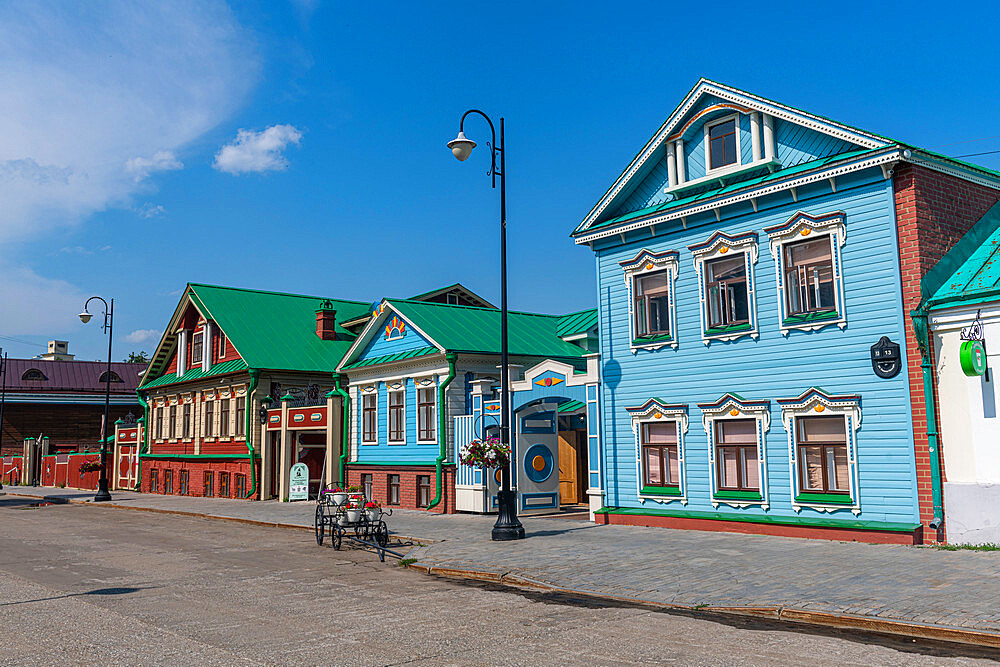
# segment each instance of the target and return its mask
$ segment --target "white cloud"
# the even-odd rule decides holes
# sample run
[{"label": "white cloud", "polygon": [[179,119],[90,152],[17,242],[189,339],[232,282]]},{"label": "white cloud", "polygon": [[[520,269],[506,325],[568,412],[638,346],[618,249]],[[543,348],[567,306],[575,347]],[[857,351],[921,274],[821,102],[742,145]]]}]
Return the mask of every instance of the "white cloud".
[{"label": "white cloud", "polygon": [[177,152],[225,120],[242,102],[256,81],[259,66],[251,43],[224,2],[186,0],[134,3],[123,0],[96,2],[0,3],[0,128],[0,243],[38,238],[86,219],[89,214],[111,207],[128,207],[130,196],[149,185],[140,182],[153,172],[180,167]]},{"label": "white cloud", "polygon": [[183,168],[183,164],[177,159],[172,151],[158,151],[150,158],[135,157],[129,158],[126,162],[126,170],[133,174],[135,182],[139,182],[147,178],[151,173],[159,171],[177,170]]},{"label": "white cloud", "polygon": [[146,341],[155,340],[159,338],[161,334],[158,330],[152,329],[138,329],[133,331],[124,337],[124,341],[132,343],[141,343]]},{"label": "white cloud", "polygon": [[167,211],[163,205],[153,204],[151,202],[147,202],[134,211],[142,218],[149,219],[162,215]]},{"label": "white cloud", "polygon": [[216,155],[213,167],[218,170],[232,174],[259,172],[287,169],[288,163],[283,154],[284,149],[290,144],[299,145],[302,133],[292,125],[284,124],[271,126],[260,132],[240,129],[235,140],[231,143],[223,146]]},{"label": "white cloud", "polygon": [[26,334],[47,336],[52,332],[66,332],[80,323],[76,315],[80,312],[87,297],[80,289],[66,281],[46,278],[25,267],[10,265],[0,259],[0,272],[4,277],[3,289],[0,289],[0,312],[4,313],[2,328],[5,335],[22,335]]}]

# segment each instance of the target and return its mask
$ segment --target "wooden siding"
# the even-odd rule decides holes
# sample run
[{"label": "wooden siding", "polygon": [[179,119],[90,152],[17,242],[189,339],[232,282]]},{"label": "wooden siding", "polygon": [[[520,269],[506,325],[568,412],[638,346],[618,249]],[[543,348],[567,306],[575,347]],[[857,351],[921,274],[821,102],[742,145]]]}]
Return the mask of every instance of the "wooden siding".
[{"label": "wooden siding", "polygon": [[435,346],[434,344],[422,336],[405,320],[405,332],[402,337],[391,340],[386,340],[385,326],[395,314],[390,310],[388,316],[381,326],[370,334],[372,339],[366,344],[363,352],[357,357],[358,361],[366,359],[405,352],[411,350]]},{"label": "wooden siding", "polygon": [[[861,394],[862,424],[857,434],[861,520],[912,523],[917,519],[913,443],[905,373],[887,381],[876,378],[870,365],[869,348],[884,334],[905,347],[891,186],[873,170],[865,183],[828,194],[715,224],[692,225],[687,229],[597,251],[603,383],[601,419],[605,445],[604,468],[607,485],[606,506],[703,511],[711,510],[707,436],[696,404],[714,401],[727,391],[737,393],[748,399],[770,399],[771,426],[765,437],[770,516],[856,519],[847,509],[825,514],[805,507],[797,515],[792,508],[787,436],[776,399],[795,397],[814,385],[834,394]],[[843,253],[847,330],[832,325],[815,332],[792,331],[786,338],[779,332],[777,294],[774,265],[763,228],[784,222],[800,209],[815,215],[840,210],[846,212],[846,242]],[[754,230],[760,234],[759,258],[753,269],[756,280],[760,338],[705,345],[701,342],[699,293],[689,245],[706,240],[716,229],[731,234]],[[637,499],[635,442],[627,407],[639,405],[651,397],[689,405],[690,428],[684,438],[689,504],[641,502]],[[681,251],[680,270],[676,284],[678,349],[630,352],[627,295],[619,261],[632,257],[641,249]],[[738,509],[720,503],[718,512],[762,514],[760,507]]]},{"label": "wooden siding", "polygon": [[842,140],[787,121],[774,119],[774,127],[777,157],[784,168],[812,160],[859,149],[859,147]]}]

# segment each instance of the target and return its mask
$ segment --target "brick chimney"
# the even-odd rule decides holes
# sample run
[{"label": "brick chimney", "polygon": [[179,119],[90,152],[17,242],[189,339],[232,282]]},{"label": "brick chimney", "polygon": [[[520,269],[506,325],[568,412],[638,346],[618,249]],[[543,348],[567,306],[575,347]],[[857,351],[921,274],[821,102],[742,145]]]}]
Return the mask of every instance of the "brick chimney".
[{"label": "brick chimney", "polygon": [[316,313],[316,335],[323,340],[334,340],[338,337],[335,330],[336,316],[336,312],[331,301],[324,299]]}]

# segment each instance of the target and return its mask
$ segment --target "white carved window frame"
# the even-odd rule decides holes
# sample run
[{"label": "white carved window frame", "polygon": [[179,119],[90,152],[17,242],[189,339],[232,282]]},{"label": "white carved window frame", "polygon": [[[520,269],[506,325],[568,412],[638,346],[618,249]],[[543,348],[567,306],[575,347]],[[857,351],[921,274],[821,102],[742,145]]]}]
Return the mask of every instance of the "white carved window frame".
[{"label": "white carved window frame", "polygon": [[[693,256],[700,299],[702,341],[707,347],[713,341],[732,341],[747,335],[755,340],[760,336],[757,317],[755,279],[753,268],[758,258],[758,249],[757,234],[752,232],[731,236],[717,231],[703,244],[688,247]],[[743,253],[745,263],[749,321],[749,328],[713,334],[709,334],[708,296],[706,290],[706,264],[712,260],[729,256],[729,253]]]},{"label": "white carved window frame", "polygon": [[[358,391],[359,397],[358,401],[360,405],[359,416],[359,422],[358,441],[360,444],[370,446],[379,444],[379,429],[378,422],[379,396],[377,384],[368,384],[360,387]],[[365,440],[364,435],[364,398],[373,395],[375,398],[375,413],[374,436],[374,440]]]},{"label": "white carved window frame", "polygon": [[[386,382],[386,420],[385,425],[387,437],[386,444],[394,446],[407,445],[408,429],[408,423],[407,378]],[[390,427],[391,423],[392,402],[391,401],[393,392],[402,394],[402,440],[390,440],[392,432]]]},{"label": "white carved window frame", "polygon": [[[643,504],[647,501],[654,501],[661,504],[679,501],[683,506],[688,503],[686,488],[687,475],[686,475],[684,438],[688,430],[688,406],[683,404],[671,405],[652,399],[639,408],[626,408],[630,414],[634,437],[636,472],[636,491],[639,502]],[[676,424],[679,483],[680,495],[658,494],[646,494],[642,492],[644,476],[643,469],[641,431],[642,424],[672,422]]]},{"label": "white carved window frame", "polygon": [[[779,327],[782,334],[786,336],[793,330],[814,331],[832,325],[836,325],[843,330],[847,325],[842,268],[842,249],[846,242],[846,214],[840,211],[814,216],[798,211],[784,224],[764,229],[769,237],[770,250],[775,266],[778,303]],[[801,241],[820,235],[829,235],[833,271],[834,293],[836,316],[819,320],[796,322],[789,321],[785,288],[784,246],[794,242]]]},{"label": "white carved window frame", "polygon": [[[861,424],[860,398],[856,396],[841,396],[829,395],[817,389],[812,389],[796,399],[779,399],[782,411],[782,422],[788,438],[789,465],[792,506],[794,511],[799,512],[804,507],[827,513],[848,509],[856,516],[860,514],[859,482],[857,464],[857,432]],[[813,416],[840,416],[844,418],[849,471],[849,488],[851,503],[804,502],[797,499],[802,498],[801,480],[799,468],[796,423],[796,418]]]},{"label": "white carved window frame", "polygon": [[438,411],[440,407],[436,398],[432,401],[433,407],[433,418],[434,422],[433,429],[436,436],[432,439],[423,441],[420,437],[420,416],[419,411],[420,405],[420,392],[422,389],[437,388],[437,375],[432,375],[423,377],[413,377],[414,391],[414,408],[415,412],[414,416],[417,444],[438,444],[438,440],[439,420]]},{"label": "white carved window frame", "polygon": [[[747,401],[728,392],[717,403],[706,405],[699,405],[703,416],[703,425],[707,436],[709,461],[710,492],[712,505],[716,508],[723,504],[738,508],[758,506],[765,510],[769,509],[766,445],[766,434],[770,428],[770,401]],[[756,423],[756,442],[758,457],[758,477],[760,485],[760,499],[717,498],[720,491],[717,476],[715,430],[715,424],[720,421],[754,419]]]},{"label": "white carved window frame", "polygon": [[[664,347],[676,349],[678,344],[675,285],[679,269],[679,252],[672,250],[656,254],[644,247],[634,259],[619,263],[624,271],[624,277],[626,285],[630,349],[634,355],[640,350],[654,350]],[[668,315],[670,319],[670,328],[669,337],[661,336],[647,342],[638,341],[635,326],[634,300],[633,295],[635,280],[643,275],[663,271],[667,270],[668,304]]]}]

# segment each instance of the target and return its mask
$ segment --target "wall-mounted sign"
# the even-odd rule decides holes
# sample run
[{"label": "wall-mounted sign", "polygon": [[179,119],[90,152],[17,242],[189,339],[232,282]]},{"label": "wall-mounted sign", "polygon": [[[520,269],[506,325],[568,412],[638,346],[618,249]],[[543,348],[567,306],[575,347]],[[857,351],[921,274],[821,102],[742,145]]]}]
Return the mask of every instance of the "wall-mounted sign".
[{"label": "wall-mounted sign", "polygon": [[970,340],[961,343],[960,352],[960,363],[964,374],[971,377],[980,376],[985,373],[987,365],[986,352],[982,341],[978,340]]},{"label": "wall-mounted sign", "polygon": [[897,376],[901,369],[901,360],[900,345],[891,341],[887,336],[882,336],[878,342],[871,346],[870,350],[872,367],[877,376],[884,379],[888,379]]},{"label": "wall-mounted sign", "polygon": [[296,463],[290,468],[289,487],[289,501],[308,500],[308,491],[309,475],[307,466],[303,463]]}]

